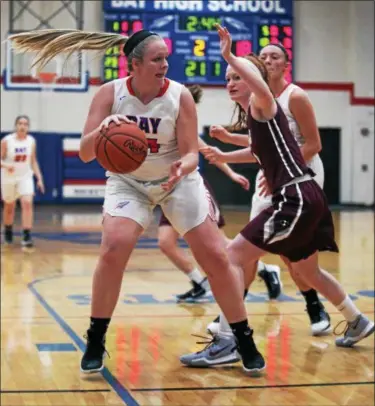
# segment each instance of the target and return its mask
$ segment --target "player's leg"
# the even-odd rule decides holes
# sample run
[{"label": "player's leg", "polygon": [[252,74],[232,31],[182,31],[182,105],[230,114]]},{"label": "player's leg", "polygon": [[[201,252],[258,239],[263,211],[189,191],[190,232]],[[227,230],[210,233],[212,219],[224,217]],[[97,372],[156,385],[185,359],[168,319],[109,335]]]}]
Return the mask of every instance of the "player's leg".
[{"label": "player's leg", "polygon": [[318,260],[318,251],[328,250],[338,252],[334,237],[334,227],[331,212],[329,211],[326,198],[321,189],[314,180],[294,186],[302,204],[301,211],[290,238],[286,240],[284,256],[289,259],[295,272],[303,279],[306,284],[312,287],[329,300],[344,316],[348,325],[343,337],[336,339],[336,345],[349,347],[374,332],[374,323],[361,313],[356,307],[337,280],[331,275],[319,267]]},{"label": "player's leg", "polygon": [[102,238],[97,265],[94,274],[92,288],[91,314],[90,325],[87,331],[87,347],[81,361],[81,371],[85,373],[97,372],[103,369],[103,360],[105,353],[105,336],[120,293],[122,279],[127,263],[140,235],[149,224],[152,218],[152,206],[146,196],[137,189],[131,183],[116,176],[112,176],[107,180],[106,193],[103,209],[103,221]]},{"label": "player's leg", "polygon": [[[213,248],[220,246],[219,240],[208,228],[214,229],[211,219],[207,219],[205,223],[188,232],[185,236],[194,255],[200,265],[207,273],[213,294],[223,313],[221,320],[228,320],[227,330],[232,332],[236,339],[235,341],[229,336],[227,341],[225,335],[219,344],[214,337],[212,344],[204,351],[199,354],[190,354],[194,359],[193,363],[202,362],[202,366],[209,366],[212,359],[216,364],[231,363],[239,360],[236,350],[236,342],[241,356],[245,371],[251,372],[260,371],[265,368],[265,363],[263,358],[256,348],[253,338],[253,331],[248,324],[246,311],[243,300],[243,267],[249,263],[254,263],[264,252],[247,242],[242,236],[237,236],[227,248],[229,259],[220,258],[223,254]],[[181,362],[187,365],[193,366],[186,357],[181,357]],[[225,243],[221,237],[221,248],[225,250]],[[225,340],[227,347],[223,346]]]},{"label": "player's leg", "polygon": [[[244,365],[244,369],[248,372],[260,372],[265,366],[264,359],[257,350],[248,324],[245,306],[243,302],[243,274],[240,268],[231,265],[228,257],[226,243],[221,234],[213,217],[206,194],[201,177],[195,173],[189,175],[182,180],[164,203],[162,209],[171,222],[173,226],[183,237],[187,242],[195,258],[208,277],[212,291],[217,302],[227,318],[238,342]],[[180,216],[183,211],[184,216]]]},{"label": "player's leg", "polygon": [[[265,264],[263,261],[259,260],[257,264],[257,273],[259,277],[263,280],[266,286],[268,292],[268,296],[270,300],[277,299],[280,295],[282,291],[282,283],[280,273],[280,267],[276,265],[269,264]],[[260,196],[260,180],[263,171],[259,170],[256,177],[255,184],[255,191],[252,197],[250,217],[250,221],[257,217],[262,211],[266,209],[272,205],[272,196]]]},{"label": "player's leg", "polygon": [[168,257],[170,261],[188,277],[192,284],[192,288],[186,292],[176,296],[178,301],[198,301],[211,292],[206,277],[202,275],[198,268],[193,263],[186,254],[183,249],[178,246],[178,241],[179,235],[173,228],[169,221],[162,212],[162,214],[159,222],[158,235],[158,239],[159,247],[164,254]]},{"label": "player's leg", "polygon": [[21,243],[24,248],[33,248],[33,243],[31,235],[31,231],[33,224],[34,209],[33,207],[34,183],[32,177],[28,177],[19,181],[17,185],[18,192],[18,196],[20,196],[21,212],[21,219],[22,223],[23,235]]},{"label": "player's leg", "polygon": [[317,336],[329,333],[331,330],[330,317],[323,304],[319,298],[316,290],[304,282],[302,277],[296,272],[292,266],[291,262],[286,258],[282,257],[283,261],[287,266],[291,276],[295,283],[299,288],[306,303],[306,310],[310,320],[312,335]]},{"label": "player's leg", "polygon": [[17,189],[15,183],[4,183],[2,180],[1,185],[1,191],[3,203],[3,213],[4,235],[4,243],[7,245],[11,245],[13,242],[13,228],[15,212],[16,203],[17,195]]},{"label": "player's leg", "polygon": [[355,344],[375,331],[374,323],[361,313],[336,279],[331,275],[325,271],[319,268],[318,261],[318,252],[316,252],[308,258],[292,263],[292,267],[301,275],[310,286],[312,286],[336,307],[341,313],[346,320],[348,327],[345,331],[344,336],[336,339],[336,345],[346,347],[351,347]]}]

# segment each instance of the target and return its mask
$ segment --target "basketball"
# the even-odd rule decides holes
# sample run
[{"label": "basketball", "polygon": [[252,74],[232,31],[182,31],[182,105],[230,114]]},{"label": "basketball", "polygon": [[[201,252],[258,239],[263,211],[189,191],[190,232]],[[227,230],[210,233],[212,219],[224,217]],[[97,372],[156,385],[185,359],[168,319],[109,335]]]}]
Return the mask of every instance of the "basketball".
[{"label": "basketball", "polygon": [[148,147],[147,139],[145,133],[135,125],[122,122],[119,126],[112,122],[107,129],[102,130],[95,141],[95,147],[96,159],[103,168],[113,173],[124,174],[132,172],[139,168],[146,158]]}]

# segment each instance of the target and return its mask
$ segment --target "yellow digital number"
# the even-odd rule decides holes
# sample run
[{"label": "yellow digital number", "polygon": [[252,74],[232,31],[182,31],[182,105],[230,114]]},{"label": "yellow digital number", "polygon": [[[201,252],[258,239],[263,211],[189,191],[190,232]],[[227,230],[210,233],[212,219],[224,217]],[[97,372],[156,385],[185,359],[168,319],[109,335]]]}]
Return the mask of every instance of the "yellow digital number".
[{"label": "yellow digital number", "polygon": [[268,45],[270,42],[269,38],[263,38],[265,37],[261,38],[260,37],[259,44],[262,48]]},{"label": "yellow digital number", "polygon": [[198,39],[199,40],[195,40],[195,43],[193,51],[195,56],[205,56],[205,52],[204,51],[206,47],[206,42],[207,41]]},{"label": "yellow digital number", "polygon": [[108,81],[113,79],[113,77],[112,70],[110,69],[105,69],[105,80]]},{"label": "yellow digital number", "polygon": [[261,29],[262,29],[262,35],[267,36],[271,35],[270,34],[270,31],[269,26],[265,25],[263,25]]}]

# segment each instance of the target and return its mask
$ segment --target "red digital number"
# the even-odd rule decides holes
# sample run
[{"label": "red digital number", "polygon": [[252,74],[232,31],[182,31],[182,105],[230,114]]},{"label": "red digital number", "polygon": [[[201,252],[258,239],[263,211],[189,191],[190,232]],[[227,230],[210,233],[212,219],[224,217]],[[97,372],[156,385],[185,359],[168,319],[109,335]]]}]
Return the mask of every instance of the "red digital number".
[{"label": "red digital number", "polygon": [[135,20],[137,21],[133,21],[132,29],[133,33],[134,33],[143,29],[143,22],[139,20]]},{"label": "red digital number", "polygon": [[163,38],[165,43],[167,46],[169,55],[171,55],[173,51],[173,41],[169,38]]},{"label": "red digital number", "polygon": [[157,139],[149,138],[147,139],[148,143],[148,147],[149,147],[151,153],[158,153],[160,148],[160,144],[157,143]]},{"label": "red digital number", "polygon": [[252,51],[252,45],[251,41],[247,40],[240,40],[238,41],[237,41],[235,46],[236,48],[236,56],[244,56],[250,54]]}]

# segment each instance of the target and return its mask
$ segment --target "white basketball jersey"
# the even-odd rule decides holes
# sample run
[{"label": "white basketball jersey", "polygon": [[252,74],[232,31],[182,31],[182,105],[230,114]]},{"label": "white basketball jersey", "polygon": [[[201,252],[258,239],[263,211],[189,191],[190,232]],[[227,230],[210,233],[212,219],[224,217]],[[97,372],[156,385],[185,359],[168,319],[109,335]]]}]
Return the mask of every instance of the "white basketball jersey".
[{"label": "white basketball jersey", "polygon": [[302,89],[291,82],[282,92],[276,99],[280,105],[287,118],[289,125],[289,127],[297,142],[300,147],[306,142],[302,136],[298,125],[294,117],[289,108],[289,103],[290,97],[293,91],[297,89]]},{"label": "white basketball jersey", "polygon": [[35,143],[35,139],[31,135],[27,135],[25,139],[20,140],[14,132],[4,137],[7,145],[7,151],[5,159],[3,160],[5,163],[13,165],[14,169],[14,172],[10,173],[5,168],[1,168],[2,181],[4,182],[11,181],[17,181],[25,177],[33,175],[31,164],[31,158],[33,150]]},{"label": "white basketball jersey", "polygon": [[[141,102],[136,96],[131,86],[132,76],[125,79],[119,79],[114,81],[114,100],[112,108],[112,114],[121,114],[136,122],[139,128],[145,132],[148,140],[149,147],[147,156],[145,161],[140,168],[128,175],[124,175],[143,181],[150,181],[165,178],[169,175],[170,165],[181,157],[178,148],[176,134],[176,121],[179,113],[180,97],[183,87],[183,85],[171,80],[166,79],[165,84],[156,98],[146,105]],[[112,175],[109,171],[106,175]]]}]

